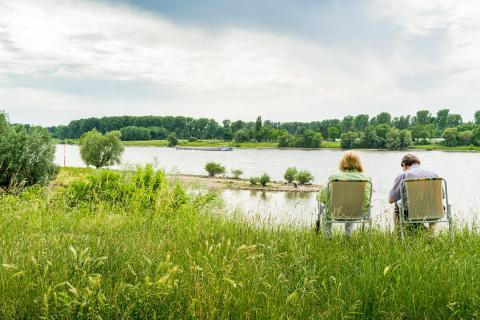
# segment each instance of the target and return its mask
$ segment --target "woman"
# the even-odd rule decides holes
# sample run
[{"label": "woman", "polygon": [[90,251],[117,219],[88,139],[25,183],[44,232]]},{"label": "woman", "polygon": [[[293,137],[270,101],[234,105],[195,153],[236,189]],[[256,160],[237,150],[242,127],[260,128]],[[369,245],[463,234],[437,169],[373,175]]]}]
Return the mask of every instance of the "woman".
[{"label": "woman", "polygon": [[[339,164],[339,168],[340,172],[336,174],[330,176],[326,185],[327,186],[330,181],[335,180],[366,180],[371,181],[369,177],[367,177],[363,174],[364,170],[359,157],[358,153],[354,151],[346,151],[340,160]],[[369,201],[371,192],[371,185],[369,182],[365,190],[364,212],[367,212],[370,205]],[[326,188],[323,188],[317,196],[318,201],[324,204],[326,203]],[[353,227],[353,223],[345,223],[345,232],[348,237],[350,237],[352,232]],[[332,223],[327,223],[327,228],[326,232],[328,237],[332,237],[331,236]]]}]

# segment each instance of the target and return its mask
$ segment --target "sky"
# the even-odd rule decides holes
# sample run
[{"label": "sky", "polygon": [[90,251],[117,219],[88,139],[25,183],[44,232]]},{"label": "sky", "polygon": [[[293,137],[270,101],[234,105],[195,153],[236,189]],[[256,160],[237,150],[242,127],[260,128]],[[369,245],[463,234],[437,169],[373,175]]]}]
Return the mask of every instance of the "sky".
[{"label": "sky", "polygon": [[398,0],[202,0],[0,0],[0,108],[9,114],[10,121],[48,126],[68,123],[74,119],[115,115],[175,115],[253,121],[258,116],[275,121],[312,121],[366,113],[373,115],[386,111],[394,115],[413,114],[421,108],[435,112],[446,107],[470,121],[480,106],[480,1],[437,0],[433,1]]}]

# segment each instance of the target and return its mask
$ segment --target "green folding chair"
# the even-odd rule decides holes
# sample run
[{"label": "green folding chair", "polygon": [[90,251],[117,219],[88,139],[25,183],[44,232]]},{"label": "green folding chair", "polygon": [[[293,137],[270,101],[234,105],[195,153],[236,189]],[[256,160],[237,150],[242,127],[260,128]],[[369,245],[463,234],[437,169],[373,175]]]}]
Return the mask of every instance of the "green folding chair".
[{"label": "green folding chair", "polygon": [[365,192],[367,192],[367,186],[372,191],[372,183],[368,180],[337,180],[330,180],[326,188],[326,203],[324,204],[318,201],[318,218],[316,224],[317,233],[322,228],[326,233],[328,224],[339,223],[343,224],[348,223],[362,224],[362,231],[366,224],[370,224],[371,202],[372,192],[370,192],[367,204],[365,198]]},{"label": "green folding chair", "polygon": [[402,240],[404,239],[404,230],[406,225],[430,223],[448,223],[450,236],[453,240],[453,229],[451,209],[448,199],[447,181],[442,178],[423,178],[421,179],[410,179],[402,181],[401,186],[401,202],[399,206],[400,229]]}]

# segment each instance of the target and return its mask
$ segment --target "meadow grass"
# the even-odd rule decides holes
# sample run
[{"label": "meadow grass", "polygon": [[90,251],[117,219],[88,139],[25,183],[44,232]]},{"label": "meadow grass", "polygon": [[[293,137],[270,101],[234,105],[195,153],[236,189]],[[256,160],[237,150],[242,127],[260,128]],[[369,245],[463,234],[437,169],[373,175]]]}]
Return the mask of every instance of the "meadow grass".
[{"label": "meadow grass", "polygon": [[215,197],[202,201],[192,198],[184,205],[175,208],[130,206],[99,200],[73,206],[65,196],[65,187],[34,188],[22,193],[0,195],[0,318],[125,319],[155,318],[168,319],[292,319],[345,318],[368,319],[473,318],[479,316],[480,304],[480,236],[465,229],[456,231],[454,243],[444,233],[430,241],[425,234],[410,235],[403,244],[389,233],[378,230],[355,233],[350,240],[337,233],[331,241],[315,233],[313,229],[294,226],[276,226],[246,221],[239,216],[228,216]]}]

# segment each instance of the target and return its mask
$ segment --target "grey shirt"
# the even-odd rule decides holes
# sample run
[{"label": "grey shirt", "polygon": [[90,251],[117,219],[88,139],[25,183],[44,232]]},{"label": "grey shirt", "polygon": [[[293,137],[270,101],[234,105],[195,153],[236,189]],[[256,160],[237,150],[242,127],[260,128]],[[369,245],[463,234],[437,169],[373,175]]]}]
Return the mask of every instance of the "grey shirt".
[{"label": "grey shirt", "polygon": [[[413,179],[426,178],[436,178],[439,176],[435,173],[424,169],[418,164],[413,164],[410,168],[399,175],[395,179],[393,187],[389,195],[390,199],[392,199],[396,202],[401,199],[401,184],[403,180]],[[402,190],[403,195],[406,200],[406,191]]]}]

